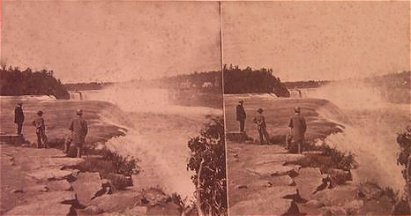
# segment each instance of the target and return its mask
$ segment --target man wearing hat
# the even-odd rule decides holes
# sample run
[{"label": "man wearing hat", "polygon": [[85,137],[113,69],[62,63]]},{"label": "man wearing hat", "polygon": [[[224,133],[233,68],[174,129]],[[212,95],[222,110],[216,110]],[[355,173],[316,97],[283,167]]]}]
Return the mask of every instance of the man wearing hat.
[{"label": "man wearing hat", "polygon": [[46,148],[48,148],[47,139],[47,137],[45,133],[45,122],[43,118],[43,111],[38,111],[37,114],[38,117],[32,122],[33,126],[36,128],[37,142],[37,148],[41,148],[43,146]]},{"label": "man wearing hat", "polygon": [[17,126],[17,134],[20,135],[22,134],[22,128],[24,120],[24,113],[22,107],[23,102],[18,102],[15,108],[15,119],[14,121]]},{"label": "man wearing hat", "polygon": [[72,131],[72,141],[75,145],[77,152],[77,157],[80,158],[82,149],[85,142],[85,138],[88,132],[88,128],[86,120],[82,119],[83,111],[80,109],[76,111],[76,117],[72,120],[70,125],[69,130]]},{"label": "man wearing hat", "polygon": [[257,111],[257,114],[255,118],[254,119],[254,123],[256,123],[258,132],[259,133],[260,143],[260,144],[264,144],[264,139],[267,144],[270,144],[270,139],[267,131],[266,128],[265,118],[262,113],[263,113],[263,109],[261,108],[260,107]]},{"label": "man wearing hat", "polygon": [[305,133],[307,128],[305,118],[301,115],[301,111],[300,107],[295,107],[294,110],[295,115],[290,118],[290,120],[289,125],[292,139],[291,141],[290,152],[293,153],[302,153],[302,148],[304,144],[304,139]]},{"label": "man wearing hat", "polygon": [[240,100],[239,103],[236,108],[236,118],[238,122],[239,120],[240,126],[240,132],[244,132],[245,122],[246,117],[246,113],[243,106],[244,101],[242,100]]}]

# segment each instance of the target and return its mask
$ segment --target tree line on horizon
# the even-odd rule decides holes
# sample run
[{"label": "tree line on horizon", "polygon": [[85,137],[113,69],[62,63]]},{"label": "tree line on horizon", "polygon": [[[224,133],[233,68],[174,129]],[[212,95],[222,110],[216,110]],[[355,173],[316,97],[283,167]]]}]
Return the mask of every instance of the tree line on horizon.
[{"label": "tree line on horizon", "polygon": [[53,70],[47,70],[43,69],[38,71],[33,71],[30,67],[22,71],[19,67],[15,67],[9,66],[6,70],[6,65],[2,64],[0,71],[0,95],[5,96],[35,95],[52,95],[59,99],[69,99],[70,97],[69,93],[60,80],[55,78]]},{"label": "tree line on horizon", "polygon": [[230,65],[224,65],[223,69],[224,83],[224,93],[227,94],[255,93],[273,93],[279,97],[290,97],[290,93],[285,85],[281,82],[280,78],[273,75],[273,70],[264,68],[258,69],[253,69],[250,67],[246,67],[245,69],[241,69],[237,66]]}]

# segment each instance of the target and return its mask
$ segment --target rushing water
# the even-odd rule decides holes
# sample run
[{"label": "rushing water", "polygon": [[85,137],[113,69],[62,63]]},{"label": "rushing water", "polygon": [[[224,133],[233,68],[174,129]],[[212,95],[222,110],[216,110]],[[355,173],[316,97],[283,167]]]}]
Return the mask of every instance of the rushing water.
[{"label": "rushing water", "polygon": [[[177,193],[185,197],[192,198],[194,190],[194,186],[191,180],[192,173],[187,171],[186,166],[188,158],[190,153],[187,147],[187,143],[190,138],[198,135],[207,115],[222,115],[222,111],[217,109],[202,107],[189,107],[172,105],[167,90],[163,89],[144,89],[131,86],[114,85],[114,86],[101,90],[95,91],[85,91],[82,96],[84,100],[95,100],[111,102],[121,108],[124,112],[123,114],[126,118],[119,119],[118,114],[106,113],[103,117],[106,121],[123,126],[127,125],[128,132],[126,136],[113,138],[106,143],[109,148],[123,155],[129,155],[140,159],[139,165],[144,170],[138,175],[145,179],[144,182],[138,182],[135,184],[147,184],[147,186],[157,186],[161,188],[167,193]],[[123,121],[127,120],[127,124]]]},{"label": "rushing water", "polygon": [[[359,168],[354,171],[354,181],[361,182],[371,181],[377,183],[381,186],[401,190],[405,184],[401,174],[401,167],[397,165],[396,161],[399,148],[396,142],[396,133],[401,132],[410,121],[410,106],[407,104],[393,104],[384,101],[376,89],[363,83],[357,82],[351,83],[335,83],[313,90],[306,92],[308,97],[323,98],[328,100],[337,105],[348,118],[348,122],[340,122],[346,127],[343,133],[331,135],[326,140],[327,143],[342,151],[354,153],[359,164]],[[331,115],[325,115],[333,120],[338,121]]]}]

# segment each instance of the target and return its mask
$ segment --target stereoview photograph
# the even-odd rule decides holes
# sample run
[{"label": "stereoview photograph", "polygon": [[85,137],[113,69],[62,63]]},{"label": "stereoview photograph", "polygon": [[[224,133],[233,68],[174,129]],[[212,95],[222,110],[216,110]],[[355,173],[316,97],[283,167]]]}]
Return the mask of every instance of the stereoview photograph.
[{"label": "stereoview photograph", "polygon": [[221,61],[220,2],[48,1],[2,1],[1,42],[1,135],[1,215],[227,215],[226,168]]}]

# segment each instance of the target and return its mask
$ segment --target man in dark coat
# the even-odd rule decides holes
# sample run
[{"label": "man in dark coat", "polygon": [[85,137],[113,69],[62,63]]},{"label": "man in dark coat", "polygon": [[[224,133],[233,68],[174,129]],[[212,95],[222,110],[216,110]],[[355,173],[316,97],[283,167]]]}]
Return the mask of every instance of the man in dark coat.
[{"label": "man in dark coat", "polygon": [[292,139],[291,143],[290,152],[295,153],[302,153],[302,148],[304,144],[304,139],[305,133],[307,128],[305,119],[301,114],[301,110],[299,106],[294,109],[295,115],[291,117],[289,124],[289,126],[291,130],[291,139]]},{"label": "man in dark coat", "polygon": [[240,132],[244,132],[245,125],[246,113],[243,106],[244,101],[242,100],[240,100],[239,103],[236,108],[236,118],[238,122],[239,120],[240,126]]},{"label": "man in dark coat", "polygon": [[267,144],[270,144],[270,139],[268,133],[266,129],[266,125],[265,118],[262,113],[263,113],[263,109],[261,108],[260,107],[257,111],[257,114],[253,121],[257,125],[257,129],[259,134],[260,142],[261,145],[264,144],[264,140]]},{"label": "man in dark coat", "polygon": [[88,128],[87,123],[82,117],[83,111],[81,110],[77,110],[76,115],[77,113],[77,117],[72,120],[70,125],[69,130],[72,131],[72,138],[71,136],[72,141],[75,145],[77,150],[77,157],[80,158],[82,149],[85,142],[85,139],[88,132]]},{"label": "man in dark coat", "polygon": [[17,134],[20,135],[22,134],[22,128],[24,120],[24,113],[22,107],[22,103],[20,102],[16,104],[15,111],[15,119],[14,121],[16,125],[17,123]]}]

